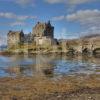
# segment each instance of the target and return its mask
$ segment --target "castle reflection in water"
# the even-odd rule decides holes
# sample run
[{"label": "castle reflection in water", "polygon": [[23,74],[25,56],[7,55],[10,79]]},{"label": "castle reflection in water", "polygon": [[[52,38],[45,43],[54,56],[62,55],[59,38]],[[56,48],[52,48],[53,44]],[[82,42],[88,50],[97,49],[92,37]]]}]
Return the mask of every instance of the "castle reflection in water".
[{"label": "castle reflection in water", "polygon": [[[6,73],[6,75],[11,77],[14,76],[29,76],[34,77],[38,76],[41,77],[39,76],[48,77],[55,77],[59,75],[65,75],[65,74],[67,75],[79,73],[91,74],[92,73],[99,73],[98,68],[100,71],[100,63],[99,58],[94,57],[78,56],[74,56],[58,55],[54,54],[50,55],[51,54],[47,55],[42,55],[40,54],[36,55],[14,55],[5,59],[6,62],[5,65],[1,65],[5,67],[0,67],[0,73],[2,69],[5,75]],[[6,61],[7,59],[11,59],[8,61]]]}]

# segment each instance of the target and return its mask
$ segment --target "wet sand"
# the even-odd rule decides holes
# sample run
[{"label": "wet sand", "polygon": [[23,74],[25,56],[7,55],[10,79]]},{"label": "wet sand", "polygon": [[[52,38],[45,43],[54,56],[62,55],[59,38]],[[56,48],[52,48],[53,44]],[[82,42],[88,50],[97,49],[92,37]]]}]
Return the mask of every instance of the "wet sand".
[{"label": "wet sand", "polygon": [[41,76],[33,77],[20,77],[12,78],[10,77],[0,78],[0,100],[100,100],[100,75],[94,75],[96,74],[88,75],[82,74],[80,75],[66,76],[55,78],[39,77]]}]

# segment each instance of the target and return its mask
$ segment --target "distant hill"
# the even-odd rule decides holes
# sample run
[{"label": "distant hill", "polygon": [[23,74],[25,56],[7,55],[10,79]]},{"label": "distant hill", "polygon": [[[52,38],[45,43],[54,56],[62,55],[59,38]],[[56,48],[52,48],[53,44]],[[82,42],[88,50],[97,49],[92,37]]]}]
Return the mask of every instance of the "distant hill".
[{"label": "distant hill", "polygon": [[100,34],[90,34],[92,35],[87,35],[83,37],[80,38],[86,38],[84,39],[88,38],[91,38],[100,37]]},{"label": "distant hill", "polygon": [[7,45],[1,45],[0,47],[0,51],[2,51],[6,49],[7,49]]}]

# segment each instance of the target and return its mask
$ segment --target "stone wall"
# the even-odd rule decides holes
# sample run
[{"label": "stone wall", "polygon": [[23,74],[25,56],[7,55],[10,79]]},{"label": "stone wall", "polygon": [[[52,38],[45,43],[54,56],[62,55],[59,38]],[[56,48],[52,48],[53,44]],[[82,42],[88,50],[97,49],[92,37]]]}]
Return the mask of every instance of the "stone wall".
[{"label": "stone wall", "polygon": [[71,49],[72,49],[76,52],[83,53],[85,52],[92,53],[95,51],[95,53],[97,49],[99,53],[100,49],[100,35],[99,37],[85,38],[78,39],[68,40],[60,42],[60,44],[62,47],[63,51],[69,52],[67,51]]},{"label": "stone wall", "polygon": [[11,48],[17,48],[20,44],[24,42],[24,33],[21,31],[9,31],[9,33],[7,35],[7,41],[9,50]]},{"label": "stone wall", "polygon": [[34,41],[36,41],[36,45],[39,46],[37,45],[45,47],[46,46],[51,46],[55,44],[56,44],[56,40],[49,37],[44,37],[46,36],[42,37],[36,37],[35,36]]}]

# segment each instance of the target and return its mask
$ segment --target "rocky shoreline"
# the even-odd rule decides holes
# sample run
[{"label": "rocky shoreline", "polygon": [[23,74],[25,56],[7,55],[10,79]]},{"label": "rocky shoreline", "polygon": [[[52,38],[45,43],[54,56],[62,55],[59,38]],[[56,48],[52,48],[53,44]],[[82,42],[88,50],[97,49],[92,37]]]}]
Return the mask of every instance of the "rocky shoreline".
[{"label": "rocky shoreline", "polygon": [[56,79],[55,78],[49,79],[45,77],[11,77],[0,78],[0,100],[100,100],[100,75],[95,75],[95,74],[93,75],[77,75],[67,76]]}]

